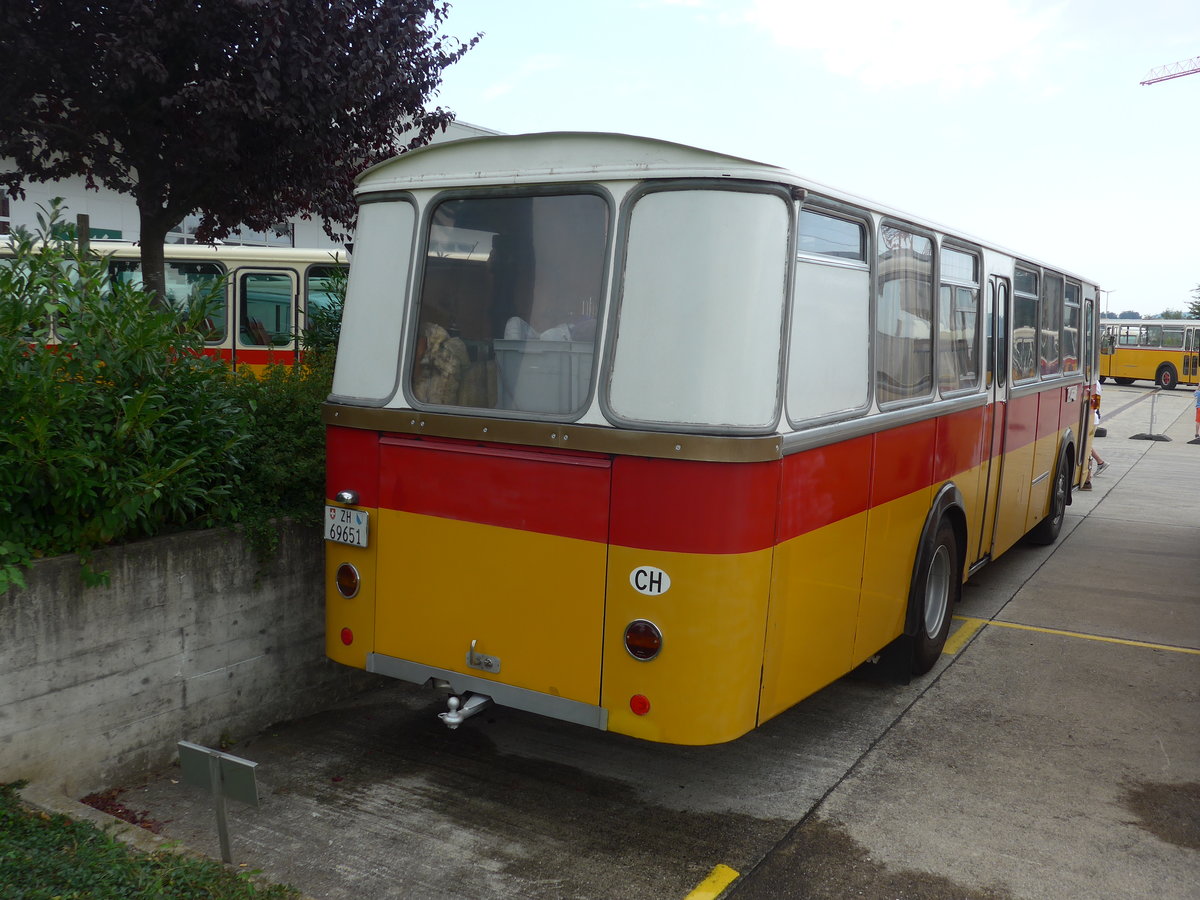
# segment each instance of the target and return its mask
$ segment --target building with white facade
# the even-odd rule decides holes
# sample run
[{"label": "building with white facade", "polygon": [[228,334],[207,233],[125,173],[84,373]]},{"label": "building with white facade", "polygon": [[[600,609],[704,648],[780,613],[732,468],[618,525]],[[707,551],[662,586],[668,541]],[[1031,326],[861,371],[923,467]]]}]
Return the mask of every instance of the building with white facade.
[{"label": "building with white facade", "polygon": [[[0,237],[18,226],[35,231],[39,207],[48,209],[54,197],[63,197],[68,219],[73,222],[78,215],[88,215],[91,237],[136,242],[139,237],[139,215],[135,200],[131,195],[114,192],[103,187],[98,190],[88,190],[82,177],[76,177],[55,182],[25,182],[25,198],[18,201],[0,193]],[[324,249],[338,246],[326,234],[319,219],[304,220],[297,215],[270,232],[243,232],[226,239],[225,243]],[[456,121],[432,139],[434,143],[499,133],[482,127]],[[198,223],[198,216],[188,216],[168,237],[168,243],[190,243],[192,231]],[[11,160],[2,160],[0,170],[12,170]]]}]

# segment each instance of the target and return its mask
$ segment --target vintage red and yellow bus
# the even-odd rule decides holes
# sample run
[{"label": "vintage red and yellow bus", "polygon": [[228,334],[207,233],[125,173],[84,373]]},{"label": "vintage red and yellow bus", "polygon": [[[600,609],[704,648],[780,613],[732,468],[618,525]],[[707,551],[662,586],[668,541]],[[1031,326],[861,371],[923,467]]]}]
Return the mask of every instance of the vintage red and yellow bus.
[{"label": "vintage red and yellow bus", "polygon": [[921,674],[936,665],[965,579],[1025,537],[1047,544],[1056,538],[1088,455],[1088,395],[1095,364],[1097,284],[1067,271],[761,163],[665,142],[621,135],[565,133],[471,139],[424,148],[370,169],[358,181],[359,219],[332,396],[327,403],[327,655],[349,666],[451,691],[445,721],[452,726],[492,702],[653,741],[703,745],[735,739],[882,652]]},{"label": "vintage red and yellow bus", "polygon": [[1111,378],[1118,384],[1126,385],[1138,380],[1150,381],[1162,388],[1172,390],[1180,383],[1200,384],[1200,320],[1107,320],[1102,323],[1099,372],[1102,381]]},{"label": "vintage red and yellow bus", "polygon": [[[300,353],[304,328],[312,309],[331,303],[331,289],[336,290],[337,272],[348,267],[347,255],[341,251],[225,245],[170,245],[165,248],[165,280],[168,302],[181,307],[198,298],[215,298],[207,326],[205,353],[220,358],[235,369],[260,370],[271,364],[293,365]],[[109,258],[109,271],[115,280],[141,284],[140,251],[134,244],[92,241],[92,249]]]}]

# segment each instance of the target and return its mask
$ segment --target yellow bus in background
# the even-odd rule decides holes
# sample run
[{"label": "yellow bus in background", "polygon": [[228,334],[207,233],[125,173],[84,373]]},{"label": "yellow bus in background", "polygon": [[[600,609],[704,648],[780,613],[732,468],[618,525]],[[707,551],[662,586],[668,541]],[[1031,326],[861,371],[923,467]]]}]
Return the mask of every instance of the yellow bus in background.
[{"label": "yellow bus in background", "polygon": [[1151,381],[1163,389],[1173,390],[1179,383],[1200,384],[1200,320],[1132,320],[1110,320],[1102,323],[1102,333],[1099,370],[1101,381],[1111,378],[1118,384],[1126,385],[1138,380]]},{"label": "yellow bus in background", "polygon": [[[247,369],[258,372],[270,364],[292,365],[299,357],[304,329],[312,309],[329,305],[331,280],[348,266],[348,255],[342,251],[226,245],[187,245],[168,245],[165,249],[165,284],[168,302],[181,308],[194,298],[215,294],[217,300],[206,323],[205,354],[219,358],[236,370]],[[108,258],[109,272],[114,281],[142,284],[140,251],[136,244],[92,241],[92,250]]]}]

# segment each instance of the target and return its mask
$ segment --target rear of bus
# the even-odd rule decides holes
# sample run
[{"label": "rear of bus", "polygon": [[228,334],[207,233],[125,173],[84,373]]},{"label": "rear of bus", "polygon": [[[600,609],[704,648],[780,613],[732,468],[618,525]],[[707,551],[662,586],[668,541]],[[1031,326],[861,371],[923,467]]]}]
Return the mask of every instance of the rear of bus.
[{"label": "rear of bus", "polygon": [[[421,153],[471,172],[479,168],[466,141],[412,154],[365,176],[360,187],[361,210],[328,424],[327,653],[339,662],[420,684],[431,684],[556,718],[654,740],[700,744],[732,739],[756,726],[780,472],[778,378],[789,247],[790,194],[780,186],[689,181],[651,192],[633,179],[516,185],[422,185]],[[623,270],[620,323],[609,316],[614,264]],[[638,197],[631,218],[619,224],[622,194]]]}]

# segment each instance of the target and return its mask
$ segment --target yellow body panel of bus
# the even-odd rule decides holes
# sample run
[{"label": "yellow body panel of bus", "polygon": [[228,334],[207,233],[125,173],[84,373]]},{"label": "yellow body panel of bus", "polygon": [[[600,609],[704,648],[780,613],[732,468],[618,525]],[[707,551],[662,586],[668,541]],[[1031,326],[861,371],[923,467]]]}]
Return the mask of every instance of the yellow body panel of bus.
[{"label": "yellow body panel of bus", "polygon": [[867,532],[858,628],[854,644],[852,663],[856,665],[868,659],[902,633],[906,618],[909,593],[920,533],[920,523],[925,522],[933,496],[933,487],[919,490],[871,509],[868,515]]},{"label": "yellow body panel of bus", "polygon": [[[455,671],[589,704],[598,703],[600,688],[606,545],[589,541],[384,509],[379,514],[377,545],[383,548],[379,558],[375,652],[429,666]],[[477,653],[497,657],[502,665],[498,676],[466,665],[473,640]]]},{"label": "yellow body panel of bus", "polygon": [[861,574],[866,535],[867,514],[863,512],[789,540],[776,548],[763,668],[760,722],[779,714],[798,701],[844,675],[850,669],[858,618]]},{"label": "yellow body panel of bus", "polygon": [[[610,548],[602,705],[609,710],[609,730],[641,738],[681,744],[709,744],[732,740],[756,727],[764,634],[771,581],[772,549],[732,554],[695,554],[640,550],[614,546]],[[634,658],[625,648],[623,637],[626,626],[635,619],[647,619],[659,627],[664,637],[658,657],[645,662]],[[670,588],[655,596],[642,595],[631,585],[630,574],[641,566],[654,566],[670,575]],[[630,701],[637,694],[649,699],[650,712],[639,716],[631,710]]]},{"label": "yellow body panel of bus", "polygon": [[[366,549],[325,541],[326,653],[329,658],[340,663],[362,669],[366,668],[367,655],[373,649],[376,605],[375,590],[375,570],[378,541],[373,537]],[[358,592],[351,598],[344,597],[336,587],[336,571],[344,562],[354,566],[359,574],[360,584]],[[378,521],[378,510],[372,509],[367,511],[372,525]]]}]

